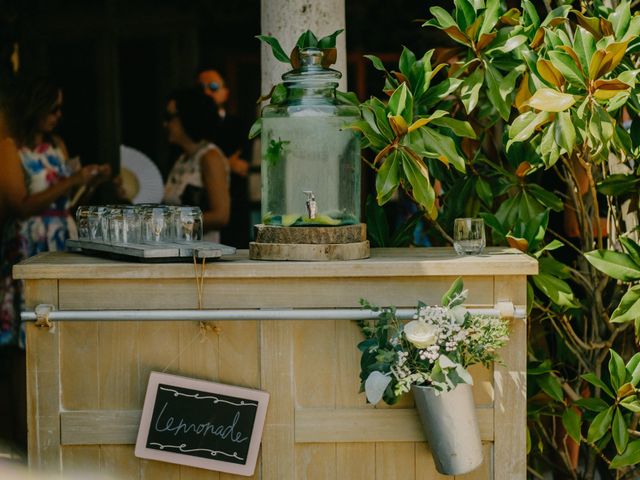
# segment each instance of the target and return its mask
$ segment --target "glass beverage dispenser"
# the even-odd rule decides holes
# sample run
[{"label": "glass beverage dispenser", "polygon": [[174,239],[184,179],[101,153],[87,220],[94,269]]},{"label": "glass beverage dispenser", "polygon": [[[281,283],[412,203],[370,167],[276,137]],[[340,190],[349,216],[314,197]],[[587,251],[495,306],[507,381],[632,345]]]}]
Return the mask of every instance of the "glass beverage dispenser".
[{"label": "glass beverage dispenser", "polygon": [[354,106],[340,104],[336,98],[336,88],[342,73],[322,66],[323,52],[315,47],[300,50],[300,67],[286,73],[282,76],[286,90],[286,98],[283,103],[267,105],[262,112],[262,221],[264,225],[291,226],[334,226],[358,224],[360,220],[360,147],[358,137],[352,130],[345,127],[359,118],[359,109]]}]

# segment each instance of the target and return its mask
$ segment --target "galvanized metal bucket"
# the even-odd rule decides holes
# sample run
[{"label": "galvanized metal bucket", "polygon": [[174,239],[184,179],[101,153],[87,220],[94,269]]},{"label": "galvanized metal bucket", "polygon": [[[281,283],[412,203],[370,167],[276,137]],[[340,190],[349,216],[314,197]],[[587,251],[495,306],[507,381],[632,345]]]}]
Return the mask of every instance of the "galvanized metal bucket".
[{"label": "galvanized metal bucket", "polygon": [[437,470],[441,473],[447,475],[460,475],[476,469],[482,462],[482,448],[479,430],[472,393],[471,386],[466,384],[460,384],[453,390],[436,396],[434,388],[429,387],[412,385],[412,389],[416,406],[422,423],[426,438],[431,449]]}]

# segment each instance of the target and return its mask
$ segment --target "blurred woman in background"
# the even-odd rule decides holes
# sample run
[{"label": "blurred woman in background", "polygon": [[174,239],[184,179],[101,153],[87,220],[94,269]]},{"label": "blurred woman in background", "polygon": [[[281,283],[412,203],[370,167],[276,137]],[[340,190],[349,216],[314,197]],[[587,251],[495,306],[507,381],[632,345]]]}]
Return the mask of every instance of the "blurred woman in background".
[{"label": "blurred woman in background", "polygon": [[175,91],[170,96],[167,104],[164,124],[167,132],[169,142],[179,147],[183,151],[171,170],[166,183],[163,202],[172,205],[186,205],[199,206],[203,212],[204,240],[219,242],[219,229],[228,223],[230,214],[229,173],[228,160],[214,141],[219,119],[216,103],[204,93],[201,88],[195,87]]},{"label": "blurred woman in background", "polygon": [[2,239],[2,283],[0,287],[0,345],[15,343],[18,335],[18,315],[22,302],[21,285],[11,279],[11,268],[17,262],[41,252],[64,250],[66,239],[76,237],[75,224],[70,212],[70,196],[74,191],[87,189],[107,179],[110,174],[110,166],[93,164],[73,169],[68,165],[67,150],[61,138],[53,133],[61,118],[63,97],[61,89],[44,79],[20,82],[11,98],[8,110],[8,129],[10,136],[2,141],[0,153],[3,174],[0,178],[0,188],[8,217],[4,223]]}]

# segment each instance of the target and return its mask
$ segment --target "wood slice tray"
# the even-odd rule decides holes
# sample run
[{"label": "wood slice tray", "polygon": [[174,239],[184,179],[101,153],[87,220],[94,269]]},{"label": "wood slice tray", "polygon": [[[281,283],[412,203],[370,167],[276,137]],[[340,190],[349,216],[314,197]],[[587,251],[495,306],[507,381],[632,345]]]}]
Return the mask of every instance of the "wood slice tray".
[{"label": "wood slice tray", "polygon": [[370,257],[370,252],[369,241],[363,242],[337,244],[293,244],[265,243],[251,242],[249,246],[249,257],[254,260],[307,261],[359,260]]},{"label": "wood slice tray", "polygon": [[258,224],[254,226],[255,242],[260,243],[291,244],[336,244],[359,243],[367,240],[366,233],[366,224],[361,224],[352,225],[330,226],[295,226],[287,227],[271,225]]},{"label": "wood slice tray", "polygon": [[139,243],[121,244],[92,240],[66,240],[66,246],[71,249],[89,254],[147,262],[167,262],[190,261],[195,257],[201,259],[215,259],[227,255],[232,255],[236,252],[235,248],[221,244],[203,241],[199,241],[184,243]]}]

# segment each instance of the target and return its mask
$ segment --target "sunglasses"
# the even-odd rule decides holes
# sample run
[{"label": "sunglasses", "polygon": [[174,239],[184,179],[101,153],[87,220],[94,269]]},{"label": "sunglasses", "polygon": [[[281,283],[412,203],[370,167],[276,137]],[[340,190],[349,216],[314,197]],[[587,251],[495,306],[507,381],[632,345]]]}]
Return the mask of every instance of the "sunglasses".
[{"label": "sunglasses", "polygon": [[206,85],[211,91],[215,92],[221,89],[223,86],[218,83],[214,81],[206,84]]}]

